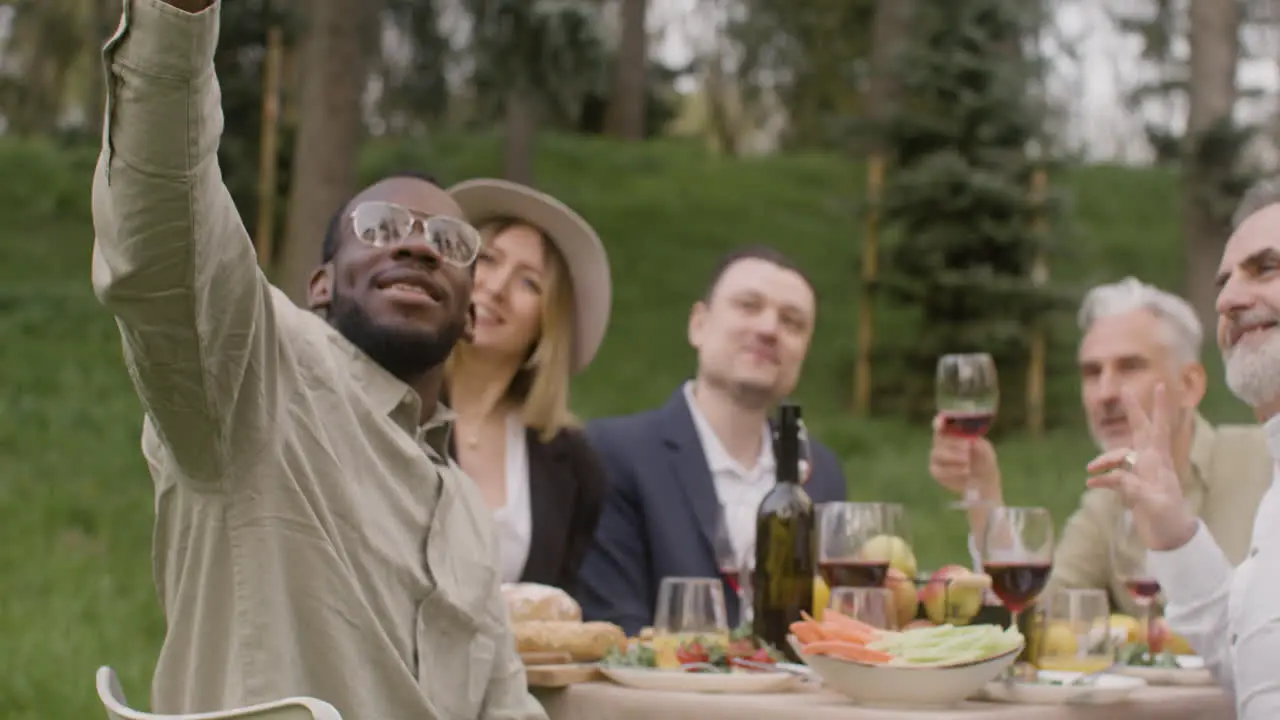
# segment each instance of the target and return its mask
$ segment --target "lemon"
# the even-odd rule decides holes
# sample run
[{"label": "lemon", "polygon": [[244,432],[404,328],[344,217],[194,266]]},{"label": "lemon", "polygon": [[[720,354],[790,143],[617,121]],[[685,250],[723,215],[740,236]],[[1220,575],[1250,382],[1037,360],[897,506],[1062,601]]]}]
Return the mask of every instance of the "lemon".
[{"label": "lemon", "polygon": [[1110,627],[1112,632],[1117,636],[1121,636],[1124,638],[1123,642],[1128,643],[1136,642],[1140,641],[1145,633],[1140,623],[1137,619],[1127,615],[1121,614],[1113,614],[1110,618]]},{"label": "lemon", "polygon": [[1043,645],[1041,651],[1045,656],[1074,656],[1077,652],[1077,640],[1070,627],[1064,623],[1055,622],[1050,624],[1045,631]]},{"label": "lemon", "polygon": [[829,605],[830,597],[830,591],[824,580],[819,576],[815,575],[814,579],[813,596],[814,607],[811,613],[815,620],[822,621],[824,610]]}]

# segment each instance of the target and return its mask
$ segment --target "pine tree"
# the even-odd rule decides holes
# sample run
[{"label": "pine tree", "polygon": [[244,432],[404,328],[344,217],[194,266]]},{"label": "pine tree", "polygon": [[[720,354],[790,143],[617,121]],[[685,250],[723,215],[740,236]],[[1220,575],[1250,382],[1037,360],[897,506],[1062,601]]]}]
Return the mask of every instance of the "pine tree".
[{"label": "pine tree", "polygon": [[890,157],[881,213],[888,242],[879,297],[913,311],[919,327],[908,346],[883,349],[875,366],[890,382],[877,384],[878,405],[887,400],[916,419],[934,413],[934,374],[937,357],[948,352],[988,351],[996,360],[1001,380],[1001,414],[1006,428],[1022,421],[1030,328],[1058,304],[1058,292],[1032,282],[1032,270],[1037,252],[1051,240],[1033,228],[1038,207],[1029,190],[1032,175],[1041,159],[1032,158],[1027,150],[1041,139],[1046,110],[1037,98],[1039,54],[1028,49],[1041,20],[1039,3],[1001,0],[951,0],[945,3],[919,3],[912,27],[913,38],[901,60],[902,104],[878,131]]}]

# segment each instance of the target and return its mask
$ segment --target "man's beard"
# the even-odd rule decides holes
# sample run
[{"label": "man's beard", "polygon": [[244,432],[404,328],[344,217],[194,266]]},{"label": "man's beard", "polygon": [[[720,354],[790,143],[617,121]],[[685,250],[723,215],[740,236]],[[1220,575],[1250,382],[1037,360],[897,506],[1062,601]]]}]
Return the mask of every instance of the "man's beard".
[{"label": "man's beard", "polygon": [[1268,335],[1257,339],[1248,338],[1224,354],[1226,381],[1233,394],[1252,408],[1257,408],[1280,400],[1280,336],[1275,329],[1262,331]]},{"label": "man's beard", "polygon": [[402,330],[378,325],[362,306],[334,292],[327,315],[329,322],[349,341],[395,377],[407,382],[444,362],[464,332],[465,322],[460,318],[436,332],[419,330]]}]

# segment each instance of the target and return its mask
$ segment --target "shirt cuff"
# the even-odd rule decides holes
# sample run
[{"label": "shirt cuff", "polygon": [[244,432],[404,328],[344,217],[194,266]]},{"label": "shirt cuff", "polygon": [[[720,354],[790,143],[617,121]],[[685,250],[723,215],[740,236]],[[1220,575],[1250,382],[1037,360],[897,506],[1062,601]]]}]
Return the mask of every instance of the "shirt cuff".
[{"label": "shirt cuff", "polygon": [[970,556],[973,570],[976,572],[983,572],[981,558],[981,554],[978,548],[976,540],[971,532],[967,539],[967,546]]},{"label": "shirt cuff", "polygon": [[1203,523],[1198,521],[1196,532],[1190,540],[1181,547],[1168,551],[1148,551],[1148,566],[1157,580],[1169,604],[1182,606],[1193,605],[1203,602],[1220,592],[1222,587],[1230,583],[1232,569],[1231,565]]},{"label": "shirt cuff", "polygon": [[219,33],[221,3],[217,2],[198,13],[188,13],[159,0],[125,0],[121,19],[116,31],[103,48],[108,67],[117,62],[144,73],[175,79],[195,78],[212,71]]}]

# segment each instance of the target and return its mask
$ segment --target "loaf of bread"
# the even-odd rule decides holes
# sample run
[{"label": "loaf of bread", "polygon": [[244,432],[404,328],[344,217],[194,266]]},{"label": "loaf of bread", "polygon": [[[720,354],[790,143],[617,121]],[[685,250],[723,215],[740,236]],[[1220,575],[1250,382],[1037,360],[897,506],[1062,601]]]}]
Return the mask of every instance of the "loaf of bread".
[{"label": "loaf of bread", "polygon": [[628,641],[621,628],[611,623],[603,622],[551,621],[528,621],[515,623],[514,628],[519,653],[566,653],[576,662],[593,662],[601,659],[613,648],[625,649]]},{"label": "loaf of bread", "polygon": [[503,584],[502,590],[513,624],[532,621],[581,621],[582,613],[580,605],[560,588],[532,583]]}]

